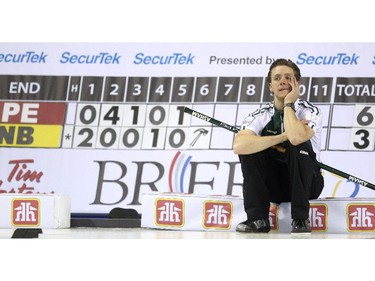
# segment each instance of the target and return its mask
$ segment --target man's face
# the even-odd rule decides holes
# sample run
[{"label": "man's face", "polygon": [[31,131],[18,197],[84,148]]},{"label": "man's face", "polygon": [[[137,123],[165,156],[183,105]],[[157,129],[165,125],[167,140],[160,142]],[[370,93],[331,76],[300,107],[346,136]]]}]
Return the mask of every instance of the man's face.
[{"label": "man's face", "polygon": [[291,79],[294,75],[294,73],[293,69],[287,66],[281,65],[277,66],[272,70],[271,74],[271,83],[269,83],[269,90],[273,93],[275,97],[280,98],[285,98],[285,97],[291,90],[291,84],[290,86]]}]

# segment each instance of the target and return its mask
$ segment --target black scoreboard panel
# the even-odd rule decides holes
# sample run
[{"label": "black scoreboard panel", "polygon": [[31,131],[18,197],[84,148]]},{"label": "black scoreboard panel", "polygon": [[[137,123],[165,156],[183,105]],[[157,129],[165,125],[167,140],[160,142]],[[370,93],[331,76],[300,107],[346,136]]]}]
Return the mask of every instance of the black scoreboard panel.
[{"label": "black scoreboard panel", "polygon": [[[266,77],[201,77],[181,76],[177,77],[89,76],[70,76],[0,75],[0,97],[2,101],[1,114],[0,146],[12,146],[9,135],[14,128],[25,130],[26,124],[21,120],[28,120],[21,111],[16,113],[15,108],[30,108],[26,103],[42,103],[44,111],[48,111],[48,106],[52,108],[54,103],[65,104],[67,110],[60,110],[58,114],[64,114],[62,118],[60,142],[48,146],[48,140],[31,144],[33,139],[32,130],[28,130],[31,147],[49,147],[73,149],[154,149],[158,150],[181,149],[232,149],[233,134],[221,128],[215,127],[203,120],[184,114],[183,108],[187,106],[229,124],[239,126],[247,115],[262,104],[272,101],[273,97],[269,91]],[[312,102],[323,111],[324,120],[321,149],[329,151],[374,151],[375,125],[375,79],[363,77],[302,77],[300,86],[301,98]],[[9,117],[14,113],[26,118],[14,118],[19,123],[9,125]],[[31,113],[35,113],[37,105],[33,105]],[[58,129],[54,124],[53,130],[57,133]],[[44,127],[42,132],[48,132],[48,128]]]}]

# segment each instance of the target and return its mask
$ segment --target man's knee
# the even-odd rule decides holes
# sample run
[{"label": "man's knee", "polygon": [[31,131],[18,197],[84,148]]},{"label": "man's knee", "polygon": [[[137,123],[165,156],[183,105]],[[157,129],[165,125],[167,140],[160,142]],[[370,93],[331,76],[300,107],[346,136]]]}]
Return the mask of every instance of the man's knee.
[{"label": "man's knee", "polygon": [[315,172],[313,176],[312,188],[311,190],[310,199],[318,199],[323,190],[324,186],[324,178],[320,171],[319,167]]},{"label": "man's knee", "polygon": [[264,153],[259,152],[257,153],[250,154],[244,155],[239,155],[239,157],[241,164],[254,165],[254,164],[257,165],[257,163],[264,161]]},{"label": "man's knee", "polygon": [[307,142],[297,145],[293,145],[289,143],[287,148],[287,152],[289,157],[289,159],[306,159],[306,156],[310,158],[308,159],[314,159],[315,157],[315,153],[312,149],[311,145]]}]

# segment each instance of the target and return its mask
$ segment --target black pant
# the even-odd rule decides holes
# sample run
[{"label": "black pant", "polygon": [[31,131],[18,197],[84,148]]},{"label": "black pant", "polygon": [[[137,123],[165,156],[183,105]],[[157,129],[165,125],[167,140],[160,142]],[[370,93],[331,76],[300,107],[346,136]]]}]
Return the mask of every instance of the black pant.
[{"label": "black pant", "polygon": [[317,162],[315,154],[309,142],[294,146],[287,142],[285,142],[284,160],[282,161],[275,157],[275,148],[270,148],[260,152],[252,154],[239,156],[244,180],[243,185],[244,208],[249,220],[262,219],[269,218],[269,210],[270,202],[278,203],[285,202],[291,202],[291,215],[292,219],[307,219],[309,216],[309,199],[314,199],[318,198],[322,191],[324,184],[324,180]]}]

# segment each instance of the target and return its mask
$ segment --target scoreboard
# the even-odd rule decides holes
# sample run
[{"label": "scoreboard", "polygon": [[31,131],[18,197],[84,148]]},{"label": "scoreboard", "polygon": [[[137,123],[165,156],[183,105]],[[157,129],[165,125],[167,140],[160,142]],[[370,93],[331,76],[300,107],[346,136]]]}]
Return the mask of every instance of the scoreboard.
[{"label": "scoreboard", "polygon": [[[119,150],[128,149],[159,150],[194,149],[218,149],[231,150],[234,135],[208,123],[185,114],[183,110],[185,106],[189,107],[229,124],[239,126],[247,115],[262,104],[272,101],[272,96],[268,89],[266,77],[170,77],[96,76],[53,76],[31,75],[0,75],[0,146],[45,148],[84,149],[104,149]],[[374,151],[375,129],[375,77],[302,77],[300,86],[301,98],[314,103],[323,111],[324,121],[321,147],[322,151]]]}]

